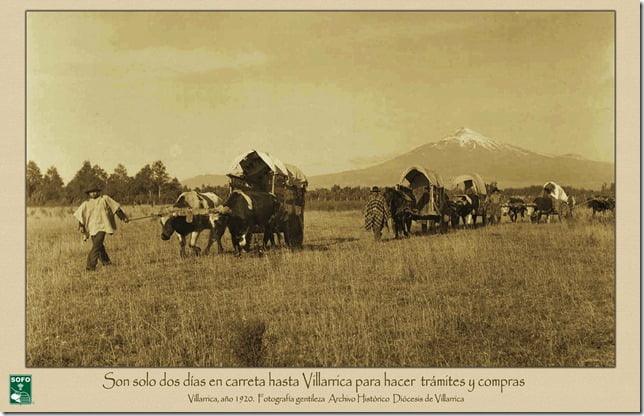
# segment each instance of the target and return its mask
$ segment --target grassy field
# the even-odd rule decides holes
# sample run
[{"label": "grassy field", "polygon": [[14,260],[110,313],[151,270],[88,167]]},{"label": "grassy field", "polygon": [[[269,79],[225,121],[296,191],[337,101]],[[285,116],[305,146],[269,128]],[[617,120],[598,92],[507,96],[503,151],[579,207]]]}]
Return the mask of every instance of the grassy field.
[{"label": "grassy field", "polygon": [[[587,210],[578,210],[575,220],[552,224],[508,223],[471,230],[457,230],[445,235],[415,235],[405,240],[393,240],[388,233],[380,244],[361,228],[363,220],[359,211],[333,212],[311,211],[306,213],[305,248],[298,252],[279,247],[262,255],[247,254],[235,259],[228,234],[224,238],[225,254],[179,259],[177,241],[161,242],[158,218],[121,225],[119,231],[106,239],[106,246],[115,264],[92,273],[83,271],[89,243],[82,243],[69,208],[27,208],[27,365],[37,367],[309,367],[610,367],[615,365],[615,262],[614,217],[591,218]],[[138,207],[127,210],[132,218],[151,212],[151,208]]]}]

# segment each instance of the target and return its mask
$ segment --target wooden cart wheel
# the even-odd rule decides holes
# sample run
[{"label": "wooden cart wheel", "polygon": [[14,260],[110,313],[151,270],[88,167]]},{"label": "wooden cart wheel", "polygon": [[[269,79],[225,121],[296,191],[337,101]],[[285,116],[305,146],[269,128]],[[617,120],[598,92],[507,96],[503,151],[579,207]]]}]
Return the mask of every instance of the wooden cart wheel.
[{"label": "wooden cart wheel", "polygon": [[299,217],[295,214],[291,214],[288,219],[287,224],[287,235],[288,233],[287,243],[290,247],[297,248],[301,248],[303,243],[303,219]]},{"label": "wooden cart wheel", "polygon": [[439,223],[439,231],[442,235],[443,234],[447,233],[448,229],[448,225],[449,225],[448,221],[450,220],[446,219],[446,216],[441,214],[440,216]]},{"label": "wooden cart wheel", "polygon": [[564,201],[561,205],[560,212],[561,217],[566,219],[570,217],[570,212],[569,205],[565,202]]},{"label": "wooden cart wheel", "polygon": [[296,238],[295,243],[295,247],[300,248],[303,246],[303,225],[302,220],[298,217],[296,217],[296,234],[295,232]]}]

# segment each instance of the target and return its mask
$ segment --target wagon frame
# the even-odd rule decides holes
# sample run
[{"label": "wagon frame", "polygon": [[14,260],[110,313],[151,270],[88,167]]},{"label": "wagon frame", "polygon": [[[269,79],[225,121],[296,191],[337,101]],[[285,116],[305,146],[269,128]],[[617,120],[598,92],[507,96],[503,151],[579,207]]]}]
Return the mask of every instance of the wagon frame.
[{"label": "wagon frame", "polygon": [[398,186],[410,189],[413,193],[417,204],[426,201],[420,208],[415,208],[410,216],[411,219],[421,224],[422,231],[427,232],[431,224],[439,224],[440,230],[444,231],[447,223],[443,214],[442,209],[447,200],[445,192],[443,180],[439,174],[422,166],[414,165],[406,169],[401,175]]},{"label": "wagon frame", "polygon": [[[553,212],[547,215],[547,221],[550,222],[550,217],[554,216],[561,220],[561,218],[567,219],[571,218],[573,214],[572,212],[573,206],[569,203],[569,198],[564,189],[558,184],[552,181],[544,183],[542,189],[550,194],[549,197],[553,199]],[[534,219],[536,205],[534,203],[525,204],[529,210],[529,215],[533,222],[538,222],[540,218],[540,213],[536,221]]]},{"label": "wagon frame", "polygon": [[301,247],[303,243],[304,231],[304,219],[305,197],[308,180],[301,170],[295,166],[283,163],[278,159],[267,153],[251,150],[235,158],[227,174],[231,192],[235,190],[246,191],[251,190],[271,193],[276,196],[280,206],[279,211],[275,217],[275,224],[277,231],[283,232],[286,244],[290,247]]},{"label": "wagon frame", "polygon": [[[468,173],[470,174],[465,174],[452,178],[451,183],[451,191],[453,192],[453,196],[462,196],[468,194],[467,189],[472,188],[474,193],[479,199],[479,205],[475,215],[482,217],[482,225],[487,225],[487,188],[481,176],[476,173]],[[463,185],[463,193],[459,193],[460,189]]]}]

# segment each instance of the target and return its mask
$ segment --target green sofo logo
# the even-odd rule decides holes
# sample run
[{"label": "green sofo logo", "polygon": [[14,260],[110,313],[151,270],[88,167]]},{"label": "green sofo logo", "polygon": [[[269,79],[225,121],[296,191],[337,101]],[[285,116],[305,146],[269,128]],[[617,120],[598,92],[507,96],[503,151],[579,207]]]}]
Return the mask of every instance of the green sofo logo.
[{"label": "green sofo logo", "polygon": [[32,392],[31,388],[32,376],[30,375],[10,375],[10,381],[9,385],[10,389],[10,404],[14,404],[23,405],[32,403]]}]

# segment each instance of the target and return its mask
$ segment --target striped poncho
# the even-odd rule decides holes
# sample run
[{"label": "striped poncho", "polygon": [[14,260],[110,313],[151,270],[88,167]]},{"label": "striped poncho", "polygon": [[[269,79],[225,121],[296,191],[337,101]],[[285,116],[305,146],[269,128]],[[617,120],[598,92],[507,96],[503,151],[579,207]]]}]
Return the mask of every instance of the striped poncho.
[{"label": "striped poncho", "polygon": [[391,215],[386,202],[383,196],[379,194],[375,194],[370,197],[363,211],[365,219],[364,225],[366,230],[382,230],[386,225]]}]

